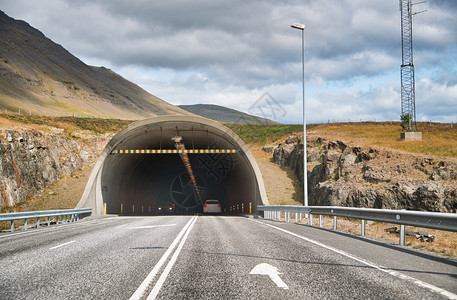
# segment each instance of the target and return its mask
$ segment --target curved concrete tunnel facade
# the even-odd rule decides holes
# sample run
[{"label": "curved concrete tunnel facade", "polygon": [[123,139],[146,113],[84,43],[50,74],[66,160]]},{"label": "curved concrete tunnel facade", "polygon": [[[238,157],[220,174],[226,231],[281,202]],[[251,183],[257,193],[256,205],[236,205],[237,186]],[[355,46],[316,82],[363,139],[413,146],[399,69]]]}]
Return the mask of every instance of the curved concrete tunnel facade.
[{"label": "curved concrete tunnel facade", "polygon": [[103,151],[93,169],[82,197],[77,207],[92,207],[95,215],[103,215],[105,203],[108,214],[133,214],[157,214],[159,207],[173,205],[175,212],[189,213],[201,211],[201,206],[195,194],[182,160],[179,154],[112,154],[116,150],[149,149],[175,149],[175,143],[170,139],[175,136],[181,136],[186,149],[235,149],[239,152],[232,154],[188,154],[192,168],[203,199],[219,199],[224,211],[228,212],[233,207],[244,205],[247,212],[251,203],[254,212],[257,204],[268,205],[262,177],[256,161],[243,141],[231,130],[215,121],[199,117],[187,116],[163,116],[138,121],[129,125],[114,136]]}]

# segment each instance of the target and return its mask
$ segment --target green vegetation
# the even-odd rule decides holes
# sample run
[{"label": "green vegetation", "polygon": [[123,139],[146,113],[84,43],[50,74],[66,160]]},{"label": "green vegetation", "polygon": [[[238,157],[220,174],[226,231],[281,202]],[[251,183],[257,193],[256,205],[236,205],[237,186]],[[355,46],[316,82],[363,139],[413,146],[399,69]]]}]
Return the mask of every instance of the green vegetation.
[{"label": "green vegetation", "polygon": [[60,128],[71,126],[76,127],[75,129],[92,131],[97,134],[102,134],[110,132],[116,132],[121,130],[133,121],[128,120],[110,119],[104,119],[89,117],[91,118],[65,117],[58,117],[42,116],[19,114],[10,114],[0,113],[0,117],[27,124],[45,125]]},{"label": "green vegetation", "polygon": [[401,127],[403,131],[408,131],[410,128],[410,123],[412,122],[412,118],[411,114],[404,114],[400,116],[401,120]]},{"label": "green vegetation", "polygon": [[254,144],[262,146],[266,144],[271,143],[280,139],[286,135],[291,134],[294,132],[303,132],[303,125],[255,125],[233,124],[223,124],[232,130],[247,144]]}]

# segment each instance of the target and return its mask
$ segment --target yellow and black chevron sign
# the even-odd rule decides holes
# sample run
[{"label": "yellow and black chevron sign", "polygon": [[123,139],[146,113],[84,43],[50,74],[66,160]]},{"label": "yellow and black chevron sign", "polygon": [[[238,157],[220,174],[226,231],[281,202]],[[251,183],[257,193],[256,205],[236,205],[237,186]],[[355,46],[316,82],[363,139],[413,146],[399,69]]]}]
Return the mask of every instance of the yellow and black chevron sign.
[{"label": "yellow and black chevron sign", "polygon": [[234,149],[187,149],[183,150],[169,149],[125,149],[117,150],[117,149],[112,151],[112,154],[178,154],[182,153],[193,154],[197,154],[232,153],[236,153],[240,151]]}]

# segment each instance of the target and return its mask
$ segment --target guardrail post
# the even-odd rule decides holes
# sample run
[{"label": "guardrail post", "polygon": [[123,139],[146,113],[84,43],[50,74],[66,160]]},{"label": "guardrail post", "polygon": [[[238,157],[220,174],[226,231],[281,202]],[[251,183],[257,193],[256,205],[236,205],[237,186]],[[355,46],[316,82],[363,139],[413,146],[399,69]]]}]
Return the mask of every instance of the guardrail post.
[{"label": "guardrail post", "polygon": [[250,201],[249,206],[249,214],[252,214],[252,204]]},{"label": "guardrail post", "polygon": [[123,205],[121,202],[120,214],[123,214]]},{"label": "guardrail post", "polygon": [[287,222],[290,223],[290,212],[287,212]]},{"label": "guardrail post", "polygon": [[323,216],[321,215],[319,215],[319,227],[323,227]]},{"label": "guardrail post", "polygon": [[337,230],[337,216],[334,216],[333,225],[333,229],[336,230]]},{"label": "guardrail post", "polygon": [[366,222],[363,218],[361,221],[361,236],[365,236],[365,230]]},{"label": "guardrail post", "polygon": [[11,220],[11,232],[14,232],[14,220]]},{"label": "guardrail post", "polygon": [[40,220],[39,222],[40,218],[38,216],[37,219],[37,225],[36,225],[38,229],[40,226]]},{"label": "guardrail post", "polygon": [[241,204],[242,213],[244,213],[244,203]]},{"label": "guardrail post", "polygon": [[51,221],[50,220],[50,216],[48,216],[47,221],[47,225],[49,228]]},{"label": "guardrail post", "polygon": [[313,226],[313,216],[311,213],[309,216],[309,225],[312,226]]},{"label": "guardrail post", "polygon": [[295,223],[298,223],[298,213],[295,212]]},{"label": "guardrail post", "polygon": [[302,220],[302,213],[299,213],[299,219],[301,223]]},{"label": "guardrail post", "polygon": [[400,246],[405,246],[405,225],[400,225]]},{"label": "guardrail post", "polygon": [[133,203],[132,206],[132,214],[134,214],[135,208]]},{"label": "guardrail post", "polygon": [[27,230],[27,219],[24,219],[24,230]]}]

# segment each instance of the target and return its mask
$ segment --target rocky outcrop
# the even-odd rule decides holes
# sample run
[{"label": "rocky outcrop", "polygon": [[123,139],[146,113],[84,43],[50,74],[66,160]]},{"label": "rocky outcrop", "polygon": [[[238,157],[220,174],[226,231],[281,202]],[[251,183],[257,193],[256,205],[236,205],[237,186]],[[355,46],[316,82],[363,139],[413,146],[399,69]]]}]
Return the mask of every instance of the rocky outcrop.
[{"label": "rocky outcrop", "polygon": [[[321,138],[307,143],[309,201],[311,205],[326,205],[360,207],[400,209],[451,212],[457,212],[457,164],[451,161],[447,161],[435,158],[403,153],[368,147],[351,146],[341,141],[326,141]],[[293,170],[302,183],[303,181],[303,147],[302,138],[293,135],[273,149],[273,160],[283,167],[287,167]]]},{"label": "rocky outcrop", "polygon": [[48,185],[53,183],[65,175],[70,175],[83,166],[92,164],[96,158],[101,149],[109,140],[108,136],[97,137],[98,141],[93,141],[89,144],[85,143],[84,140],[78,141],[67,138],[63,131],[55,128],[50,128],[48,132],[31,129],[23,130],[12,130],[4,129],[0,130],[0,207],[5,206],[12,206],[25,200],[28,195],[33,194],[43,189]]}]

